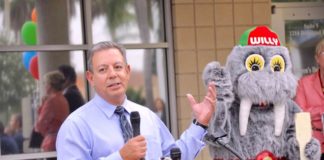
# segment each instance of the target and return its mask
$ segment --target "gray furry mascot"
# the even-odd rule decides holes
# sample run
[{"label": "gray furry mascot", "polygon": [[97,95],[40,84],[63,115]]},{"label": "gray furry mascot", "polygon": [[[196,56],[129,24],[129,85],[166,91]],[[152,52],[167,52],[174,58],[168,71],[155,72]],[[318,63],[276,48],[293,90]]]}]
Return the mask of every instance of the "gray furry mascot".
[{"label": "gray furry mascot", "polygon": [[[299,148],[296,136],[294,114],[301,111],[299,107],[292,99],[295,95],[297,85],[297,81],[292,72],[292,65],[287,48],[280,45],[278,35],[265,26],[258,26],[245,31],[241,37],[239,45],[235,46],[227,59],[226,66],[222,67],[218,62],[211,62],[206,65],[203,74],[203,80],[206,86],[211,81],[215,82],[217,90],[217,110],[210,123],[208,132],[204,139],[209,145],[210,153],[214,160],[228,160],[242,158],[240,159],[277,160],[285,159],[294,160],[299,160]],[[306,145],[304,152],[307,158],[311,160],[319,160],[321,154],[319,141],[313,138]]]}]

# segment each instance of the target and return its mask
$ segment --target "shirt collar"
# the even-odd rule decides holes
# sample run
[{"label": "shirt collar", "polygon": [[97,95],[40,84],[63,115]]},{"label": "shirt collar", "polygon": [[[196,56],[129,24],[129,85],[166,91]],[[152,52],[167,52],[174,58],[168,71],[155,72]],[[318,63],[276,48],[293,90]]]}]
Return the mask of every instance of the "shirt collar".
[{"label": "shirt collar", "polygon": [[[110,118],[114,113],[117,106],[111,104],[105,100],[97,94],[96,93],[94,98],[95,99],[93,99],[98,108],[102,111]],[[127,97],[126,97],[121,106],[123,106],[128,114],[130,114],[132,110],[129,105],[126,104],[128,104],[128,100]]]}]

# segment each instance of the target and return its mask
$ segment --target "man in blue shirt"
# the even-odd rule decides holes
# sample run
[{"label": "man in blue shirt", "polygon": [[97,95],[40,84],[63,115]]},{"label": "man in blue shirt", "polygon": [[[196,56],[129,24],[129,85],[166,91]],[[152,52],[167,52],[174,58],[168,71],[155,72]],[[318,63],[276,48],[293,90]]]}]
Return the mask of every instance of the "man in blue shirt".
[{"label": "man in blue shirt", "polygon": [[[89,69],[86,74],[87,78],[89,82],[95,90],[96,94],[94,98],[71,114],[69,116],[62,125],[59,131],[56,144],[58,160],[117,160],[121,159],[128,160],[138,160],[145,157],[146,160],[156,160],[169,155],[172,148],[177,147],[181,148],[181,158],[185,160],[190,160],[194,159],[204,145],[203,138],[206,132],[206,128],[214,112],[215,108],[216,90],[214,84],[210,84],[206,95],[203,101],[199,103],[196,102],[192,95],[188,94],[187,96],[192,108],[195,120],[185,132],[181,136],[179,140],[175,141],[168,129],[155,113],[145,107],[128,100],[125,94],[130,76],[130,66],[127,64],[125,56],[125,48],[113,42],[100,42],[91,49],[88,62]],[[138,111],[141,117],[140,126],[141,135],[132,138],[125,142],[124,141],[122,129],[120,122],[119,115],[114,112],[119,107],[123,107],[126,111],[126,117],[129,122],[131,112]]]}]

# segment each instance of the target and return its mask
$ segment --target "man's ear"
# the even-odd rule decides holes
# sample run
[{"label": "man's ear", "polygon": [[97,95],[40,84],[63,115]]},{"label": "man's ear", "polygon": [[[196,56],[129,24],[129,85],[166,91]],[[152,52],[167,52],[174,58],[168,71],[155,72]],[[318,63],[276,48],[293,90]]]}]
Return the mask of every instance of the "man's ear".
[{"label": "man's ear", "polygon": [[86,77],[91,86],[93,86],[93,73],[90,71],[86,71]]},{"label": "man's ear", "polygon": [[126,67],[126,72],[129,73],[130,73],[131,69],[130,65],[128,63]]}]

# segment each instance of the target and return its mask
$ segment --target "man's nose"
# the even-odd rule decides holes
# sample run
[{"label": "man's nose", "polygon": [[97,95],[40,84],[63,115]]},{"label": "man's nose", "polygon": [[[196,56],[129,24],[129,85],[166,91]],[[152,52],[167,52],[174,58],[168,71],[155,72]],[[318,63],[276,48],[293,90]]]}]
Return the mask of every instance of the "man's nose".
[{"label": "man's nose", "polygon": [[117,73],[114,69],[113,67],[109,67],[108,70],[108,72],[107,73],[109,78],[113,78],[116,77]]}]

